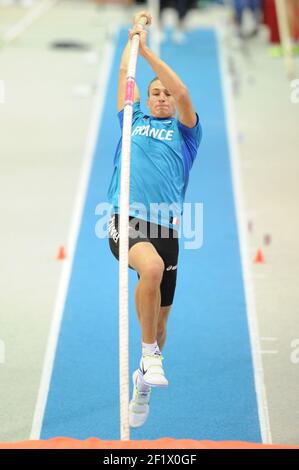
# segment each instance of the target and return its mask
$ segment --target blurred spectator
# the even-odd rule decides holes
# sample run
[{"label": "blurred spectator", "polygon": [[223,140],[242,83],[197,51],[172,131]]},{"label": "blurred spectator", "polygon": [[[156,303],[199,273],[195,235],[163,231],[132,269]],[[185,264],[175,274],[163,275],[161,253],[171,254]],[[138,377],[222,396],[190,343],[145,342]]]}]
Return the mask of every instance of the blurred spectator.
[{"label": "blurred spectator", "polygon": [[[263,6],[263,17],[264,23],[268,26],[270,33],[270,39],[271,43],[279,43],[280,39],[278,23],[276,8],[275,4],[275,0],[263,0],[262,4]],[[289,22],[290,34],[294,42],[299,41],[299,0],[286,0],[287,12]]]},{"label": "blurred spectator", "polygon": [[177,44],[184,42],[185,37],[184,36],[184,32],[185,28],[184,21],[187,14],[191,9],[196,7],[197,1],[195,0],[160,0],[160,19],[164,9],[169,7],[175,9],[177,13],[177,26],[173,34],[173,39]]},{"label": "blurred spectator", "polygon": [[243,38],[249,38],[254,36],[258,33],[260,20],[260,15],[261,7],[260,0],[234,0],[235,13],[235,17],[238,30],[238,34]]},{"label": "blurred spectator", "polygon": [[176,10],[178,14],[178,18],[180,23],[183,21],[187,13],[190,9],[194,7],[196,2],[193,0],[161,0],[160,3],[160,14],[164,8],[169,7],[174,7]]},{"label": "blurred spectator", "polygon": [[290,29],[290,33],[292,38],[295,42],[299,41],[299,0],[287,0],[288,17]]}]

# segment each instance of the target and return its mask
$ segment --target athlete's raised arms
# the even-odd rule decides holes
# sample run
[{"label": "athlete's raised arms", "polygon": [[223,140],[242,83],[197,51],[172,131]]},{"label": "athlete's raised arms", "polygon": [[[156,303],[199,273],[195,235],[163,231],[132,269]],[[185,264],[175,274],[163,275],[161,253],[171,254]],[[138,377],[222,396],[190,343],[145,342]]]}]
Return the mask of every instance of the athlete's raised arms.
[{"label": "athlete's raised arms", "polygon": [[139,53],[148,63],[156,74],[162,84],[169,92],[175,101],[178,113],[178,118],[181,123],[190,128],[195,126],[197,120],[195,110],[190,97],[189,92],[186,86],[180,78],[171,67],[158,57],[147,45],[147,30],[135,24],[133,28],[129,30],[129,36],[131,40],[135,33],[140,35],[139,49]]},{"label": "athlete's raised arms", "polygon": [[[119,70],[118,91],[117,110],[119,111],[124,108],[125,100],[126,78],[127,71],[131,44],[131,39],[129,39],[124,50],[121,58]],[[150,14],[144,11],[141,11],[134,16],[133,21],[134,27],[138,27],[138,25],[141,17],[146,17],[148,24],[152,24],[151,23],[152,18]],[[140,96],[137,84],[135,84],[134,91],[134,101],[140,101]]]}]

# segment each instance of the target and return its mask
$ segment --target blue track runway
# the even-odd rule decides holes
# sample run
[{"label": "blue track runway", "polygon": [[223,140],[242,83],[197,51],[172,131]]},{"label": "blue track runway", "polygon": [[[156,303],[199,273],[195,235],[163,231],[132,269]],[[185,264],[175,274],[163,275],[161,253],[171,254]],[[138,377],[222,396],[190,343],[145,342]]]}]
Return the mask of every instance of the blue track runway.
[{"label": "blue track runway", "polygon": [[[165,360],[164,364],[170,384],[168,390],[153,390],[150,417],[143,428],[131,432],[131,439],[153,439],[164,437],[223,440],[261,441],[246,312],[237,227],[230,167],[227,131],[224,109],[216,37],[211,29],[189,32],[187,44],[178,47],[170,43],[162,48],[162,56],[182,77],[189,89],[202,123],[203,139],[198,156],[191,173],[186,202],[204,202],[204,244],[200,250],[184,250],[181,243],[176,295],[169,323],[168,338],[164,352]],[[103,439],[119,439],[118,320],[118,264],[108,249],[107,239],[99,240],[95,235],[96,216],[95,209],[98,203],[106,200],[106,193],[112,172],[112,165],[115,147],[120,136],[120,130],[116,114],[117,72],[120,58],[127,36],[126,31],[122,31],[119,38],[104,108],[104,115],[98,138],[68,292],[41,435],[42,439],[58,436],[66,436],[83,439],[93,436]],[[140,352],[140,332],[134,309],[134,289],[136,274],[130,271],[130,367],[132,372],[138,363]],[[147,84],[154,75],[141,57],[138,64],[137,76],[144,111]]]}]

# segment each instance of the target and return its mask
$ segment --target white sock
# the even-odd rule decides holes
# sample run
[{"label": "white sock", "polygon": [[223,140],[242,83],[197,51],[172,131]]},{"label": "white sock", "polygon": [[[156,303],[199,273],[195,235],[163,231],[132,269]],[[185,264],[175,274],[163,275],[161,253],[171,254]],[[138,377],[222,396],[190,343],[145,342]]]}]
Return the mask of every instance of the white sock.
[{"label": "white sock", "polygon": [[149,355],[160,354],[159,346],[158,345],[156,340],[154,343],[146,343],[142,342],[142,355]]}]

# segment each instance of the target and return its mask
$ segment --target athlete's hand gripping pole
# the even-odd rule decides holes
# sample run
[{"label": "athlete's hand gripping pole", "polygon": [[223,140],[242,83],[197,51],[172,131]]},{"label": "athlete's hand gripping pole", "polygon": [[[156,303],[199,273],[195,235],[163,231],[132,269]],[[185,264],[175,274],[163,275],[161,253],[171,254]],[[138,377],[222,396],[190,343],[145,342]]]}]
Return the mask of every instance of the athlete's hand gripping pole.
[{"label": "athlete's hand gripping pole", "polygon": [[[120,221],[119,230],[120,234],[119,253],[119,362],[120,384],[120,436],[121,440],[130,440],[129,417],[129,325],[128,302],[128,240],[129,230],[128,226],[129,210],[130,165],[132,120],[136,67],[139,45],[139,35],[137,32],[132,39],[126,81],[126,87],[124,113],[122,137],[120,197],[119,205],[120,209]],[[147,16],[142,16],[137,19],[141,31],[149,22]]]}]

